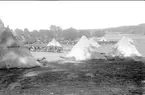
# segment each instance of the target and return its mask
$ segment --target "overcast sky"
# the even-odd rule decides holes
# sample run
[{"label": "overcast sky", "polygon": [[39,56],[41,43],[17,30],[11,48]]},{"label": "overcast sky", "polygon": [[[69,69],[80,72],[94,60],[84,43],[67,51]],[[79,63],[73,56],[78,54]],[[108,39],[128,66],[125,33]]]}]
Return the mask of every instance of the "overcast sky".
[{"label": "overcast sky", "polygon": [[3,22],[4,22],[5,26],[9,25],[9,27],[13,29],[18,28],[22,29],[27,28],[31,30],[37,29],[35,30],[44,29],[49,29],[50,25],[56,25],[61,27],[64,29],[71,27],[73,27],[77,29],[94,29],[112,27],[120,26],[125,25],[136,25],[141,23],[145,23],[145,2],[143,1],[114,1],[18,1],[1,1],[0,4],[0,17]]}]

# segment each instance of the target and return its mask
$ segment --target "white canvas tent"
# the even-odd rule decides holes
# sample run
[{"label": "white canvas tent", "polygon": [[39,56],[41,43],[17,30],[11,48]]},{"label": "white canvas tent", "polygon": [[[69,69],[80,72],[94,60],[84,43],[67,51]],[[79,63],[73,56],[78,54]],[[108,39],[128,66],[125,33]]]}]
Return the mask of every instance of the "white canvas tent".
[{"label": "white canvas tent", "polygon": [[35,60],[27,48],[25,48],[22,44],[18,42],[12,33],[9,28],[6,28],[0,35],[0,68],[28,68],[38,66],[43,66],[40,63]]},{"label": "white canvas tent", "polygon": [[98,41],[96,41],[92,38],[89,39],[91,45],[95,47],[99,47],[100,45],[96,42]]},{"label": "white canvas tent", "polygon": [[69,55],[66,55],[67,58],[71,58],[72,57],[76,60],[83,60],[98,59],[102,57],[102,56],[98,54],[100,53],[96,52],[97,46],[95,48],[90,41],[89,42],[88,38],[85,37],[87,36],[82,36],[80,40],[78,42],[71,50],[68,54]]},{"label": "white canvas tent", "polygon": [[110,53],[109,51],[109,55],[113,56],[113,57],[117,56],[122,57],[127,57],[140,56],[138,57],[142,56],[138,51],[135,46],[133,40],[130,38],[128,38],[124,36],[118,41],[119,42],[115,44],[112,49]]},{"label": "white canvas tent", "polygon": [[105,42],[108,40],[104,37],[102,37],[98,40],[102,42],[104,41]]},{"label": "white canvas tent", "polygon": [[62,47],[62,45],[57,41],[53,38],[51,42],[49,42],[47,46],[51,46],[58,47]]}]

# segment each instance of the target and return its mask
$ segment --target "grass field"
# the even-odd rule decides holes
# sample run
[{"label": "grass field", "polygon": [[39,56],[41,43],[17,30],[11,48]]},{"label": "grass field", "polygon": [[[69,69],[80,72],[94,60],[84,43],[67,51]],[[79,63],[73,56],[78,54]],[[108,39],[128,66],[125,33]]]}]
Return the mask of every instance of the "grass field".
[{"label": "grass field", "polygon": [[48,63],[50,67],[44,68],[19,69],[1,70],[0,71],[0,95],[142,95],[143,93],[143,86],[142,82],[144,79],[145,74],[144,73],[145,67],[144,63],[138,62],[136,62],[132,60],[116,60],[112,61],[102,60],[91,60],[89,61],[84,61],[83,63],[76,65],[69,63],[64,64],[60,64],[55,62],[54,63],[52,62]]}]

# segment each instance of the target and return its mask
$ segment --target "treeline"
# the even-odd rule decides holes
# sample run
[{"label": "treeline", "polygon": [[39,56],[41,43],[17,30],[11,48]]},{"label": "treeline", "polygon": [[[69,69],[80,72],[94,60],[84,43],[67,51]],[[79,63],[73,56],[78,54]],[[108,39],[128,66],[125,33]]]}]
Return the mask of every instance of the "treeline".
[{"label": "treeline", "polygon": [[[39,44],[42,43],[47,43],[53,38],[54,38],[60,41],[75,41],[83,35],[84,35],[89,38],[90,37],[99,37],[104,36],[106,31],[111,32],[129,33],[132,34],[145,34],[145,24],[139,24],[141,25],[133,26],[124,26],[111,28],[101,29],[90,29],[78,30],[74,28],[71,27],[67,29],[63,29],[60,27],[55,25],[51,25],[51,26],[47,28],[49,29],[44,29],[29,31],[26,27],[24,30],[20,29],[18,29],[12,30],[16,37],[21,41],[25,42],[26,44],[39,43]],[[0,19],[0,30],[1,32],[4,28],[4,24]]]},{"label": "treeline", "polygon": [[38,42],[43,43],[47,43],[53,38],[54,38],[60,41],[74,41],[78,39],[79,38],[84,35],[88,37],[99,36],[103,36],[105,32],[99,31],[83,30],[76,30],[75,28],[71,28],[65,29],[64,30],[59,27],[60,26],[51,25],[49,30],[40,29],[39,31],[37,30],[29,31],[26,27],[24,30],[20,29],[16,29],[13,31],[16,35],[18,39],[22,41],[25,40],[25,43],[29,43],[30,44]]},{"label": "treeline", "polygon": [[[20,29],[16,28],[18,29],[12,30],[17,39],[27,44],[40,43],[38,44],[43,43],[47,43],[54,38],[60,41],[74,41],[78,39],[79,38],[84,35],[88,37],[99,36],[103,36],[105,32],[101,31],[89,30],[78,30],[74,28],[71,27],[67,29],[63,29],[60,27],[55,25],[51,25],[48,30],[44,29],[29,31],[26,27],[24,30]],[[1,32],[4,28],[4,22],[3,24],[2,20],[0,20],[0,30]]]}]

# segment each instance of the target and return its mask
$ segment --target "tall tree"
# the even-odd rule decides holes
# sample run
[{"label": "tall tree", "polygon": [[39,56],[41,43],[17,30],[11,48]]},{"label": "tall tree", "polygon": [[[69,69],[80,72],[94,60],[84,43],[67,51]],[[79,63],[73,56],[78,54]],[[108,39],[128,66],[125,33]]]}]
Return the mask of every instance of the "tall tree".
[{"label": "tall tree", "polygon": [[37,38],[35,37],[39,37],[39,32],[36,30],[32,30],[34,31],[30,32],[31,36]]},{"label": "tall tree", "polygon": [[53,32],[54,38],[60,38],[62,35],[62,28],[58,26],[54,25],[51,25],[50,27],[50,31]]},{"label": "tall tree", "polygon": [[67,28],[69,29],[65,29],[63,32],[63,37],[65,40],[69,40],[73,41],[74,40],[78,37],[77,30],[73,28]]},{"label": "tall tree", "polygon": [[21,29],[16,28],[14,31],[15,32],[17,36],[22,36],[23,34],[23,30]]},{"label": "tall tree", "polygon": [[25,28],[23,33],[26,38],[30,38],[31,36],[29,30],[26,28]]},{"label": "tall tree", "polygon": [[93,37],[101,37],[105,35],[105,31],[101,30],[97,30],[95,31],[90,31],[92,32],[91,35]]},{"label": "tall tree", "polygon": [[84,34],[86,37],[90,37],[90,31],[88,30],[79,30],[78,32],[79,38],[83,36]]},{"label": "tall tree", "polygon": [[24,30],[25,33],[29,33],[29,31],[26,27]]}]

